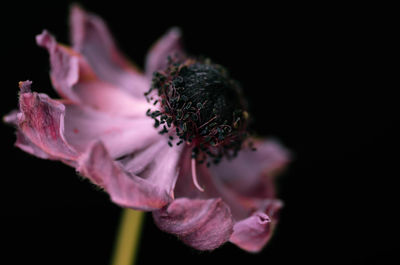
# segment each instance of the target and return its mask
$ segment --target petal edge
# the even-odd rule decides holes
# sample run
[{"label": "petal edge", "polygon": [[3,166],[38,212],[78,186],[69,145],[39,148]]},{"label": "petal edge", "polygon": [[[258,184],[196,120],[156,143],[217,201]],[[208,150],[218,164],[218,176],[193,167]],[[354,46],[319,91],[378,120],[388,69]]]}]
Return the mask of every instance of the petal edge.
[{"label": "petal edge", "polygon": [[233,230],[234,230],[229,240],[232,243],[247,251],[252,252],[258,252],[262,250],[262,249],[270,239],[273,233],[278,220],[277,214],[279,210],[282,206],[282,203],[278,200],[266,200],[264,207],[264,211],[261,211],[262,209],[254,213],[249,217],[238,222],[234,224]]}]

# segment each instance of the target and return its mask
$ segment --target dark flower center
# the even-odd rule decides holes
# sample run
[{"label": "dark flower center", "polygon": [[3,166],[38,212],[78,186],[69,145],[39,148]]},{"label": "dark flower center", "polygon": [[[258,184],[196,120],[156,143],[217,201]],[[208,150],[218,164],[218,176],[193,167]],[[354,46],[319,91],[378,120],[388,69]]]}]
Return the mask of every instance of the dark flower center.
[{"label": "dark flower center", "polygon": [[[148,110],[147,115],[154,119],[156,128],[162,126],[160,134],[169,133],[169,145],[173,147],[174,136],[178,138],[176,144],[186,143],[192,146],[192,157],[202,164],[208,157],[210,162],[218,163],[223,156],[230,158],[236,156],[247,134],[246,128],[248,115],[246,111],[246,105],[241,93],[240,87],[236,81],[232,80],[224,67],[212,63],[208,60],[199,60],[189,59],[182,61],[170,59],[167,69],[154,73],[151,89],[144,95],[155,105],[159,104],[160,108],[154,111]],[[157,96],[153,94],[156,90]]]}]

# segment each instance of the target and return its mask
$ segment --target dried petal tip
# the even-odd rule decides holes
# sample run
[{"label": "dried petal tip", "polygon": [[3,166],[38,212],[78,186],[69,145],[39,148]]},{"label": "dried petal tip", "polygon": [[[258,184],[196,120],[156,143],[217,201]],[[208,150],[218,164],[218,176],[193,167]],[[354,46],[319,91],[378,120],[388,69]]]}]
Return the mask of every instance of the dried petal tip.
[{"label": "dried petal tip", "polygon": [[43,30],[42,33],[36,36],[36,42],[39,46],[47,48],[47,49],[51,49],[52,46],[55,47],[55,41],[54,37],[50,35],[50,34],[47,30]]},{"label": "dried petal tip", "polygon": [[259,252],[266,243],[270,237],[272,232],[271,225],[271,220],[265,213],[259,212],[255,212],[252,216],[245,219],[236,223],[234,227],[234,231],[230,238],[231,242],[250,252]]},{"label": "dried petal tip", "polygon": [[204,162],[206,158],[210,158],[209,162],[218,163],[223,156],[234,157],[240,149],[243,141],[248,136],[246,131],[248,115],[245,102],[241,94],[241,90],[237,82],[231,79],[226,69],[219,65],[212,63],[208,59],[204,60],[189,59],[182,61],[170,58],[167,69],[154,73],[152,87],[146,94],[148,100],[160,105],[159,110],[148,112],[148,116],[155,120],[155,128],[163,124],[161,134],[168,133],[170,129],[174,129],[179,139],[177,145],[185,142],[193,146],[193,156],[200,163]]},{"label": "dried petal tip", "polygon": [[20,81],[19,84],[20,92],[23,93],[30,93],[31,91],[31,87],[32,81],[26,80],[28,81]]}]

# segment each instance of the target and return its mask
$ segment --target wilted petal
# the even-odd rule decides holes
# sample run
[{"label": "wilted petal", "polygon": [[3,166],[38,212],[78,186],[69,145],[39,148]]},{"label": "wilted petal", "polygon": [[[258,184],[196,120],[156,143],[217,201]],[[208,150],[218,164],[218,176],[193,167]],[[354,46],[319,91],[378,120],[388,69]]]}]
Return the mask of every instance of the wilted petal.
[{"label": "wilted petal", "polygon": [[148,109],[153,109],[154,107],[145,100],[144,97],[140,99],[132,97],[125,92],[107,83],[99,81],[89,81],[85,82],[81,82],[75,85],[75,93],[85,105],[87,105],[97,110],[111,114],[124,116],[132,118],[133,117],[143,117]]},{"label": "wilted petal", "polygon": [[[39,153],[36,149],[42,150],[49,158],[61,160],[65,162],[74,161],[80,154],[86,150],[93,141],[100,140],[104,142],[110,153],[115,158],[129,154],[137,150],[140,150],[149,145],[158,139],[159,135],[153,127],[153,121],[145,116],[138,118],[130,118],[119,116],[115,116],[78,105],[65,102],[64,104],[59,101],[51,99],[45,94],[27,92],[20,94],[20,112],[16,116],[14,112],[4,118],[12,124],[17,116],[17,125],[20,131],[19,140],[16,144],[26,151],[40,157],[44,157],[44,155]],[[21,82],[21,86],[26,84],[29,82]]]},{"label": "wilted petal", "polygon": [[244,195],[265,198],[269,198],[274,197],[275,193],[273,177],[287,165],[290,160],[290,155],[288,151],[275,140],[254,140],[254,145],[257,151],[253,151],[248,148],[243,148],[235,159],[231,160],[222,160],[220,164],[210,167],[211,174],[216,177],[234,190]]},{"label": "wilted petal", "polygon": [[120,164],[112,160],[104,146],[101,142],[97,142],[90,148],[88,152],[81,157],[79,171],[98,185],[104,188],[110,196],[113,202],[121,206],[126,207],[143,210],[153,210],[161,208],[173,200],[169,190],[171,186],[173,187],[176,176],[171,175],[169,179],[171,183],[159,182],[152,180],[144,179],[126,172]]},{"label": "wilted petal", "polygon": [[38,45],[47,49],[50,57],[51,73],[51,78],[53,85],[59,94],[63,97],[80,104],[89,106],[95,109],[114,114],[129,116],[142,116],[150,106],[143,97],[139,99],[134,97],[122,90],[106,82],[100,80],[88,64],[81,54],[65,46],[58,44],[53,36],[46,31],[42,31],[44,32],[36,37]]},{"label": "wilted petal", "polygon": [[65,127],[65,137],[76,149],[82,152],[86,150],[91,143],[95,140],[101,140],[105,145],[111,156],[115,158],[132,153],[145,147],[157,140],[159,135],[153,126],[153,121],[144,115],[139,118],[129,118],[110,115],[77,105],[70,104],[66,104]]},{"label": "wilted petal", "polygon": [[248,251],[255,252],[259,251],[264,245],[268,239],[270,235],[270,219],[265,213],[258,212],[248,218],[239,222],[234,225],[234,231],[230,239],[231,242],[236,244],[242,248]]},{"label": "wilted petal", "polygon": [[253,252],[257,252],[261,250],[269,240],[271,237],[275,226],[278,220],[277,218],[277,214],[282,205],[282,203],[278,200],[270,200],[265,202],[265,207],[264,212],[259,211],[254,213],[249,217],[236,223],[233,228],[233,233],[229,240],[243,249],[247,251]]},{"label": "wilted petal", "polygon": [[50,73],[52,82],[54,87],[61,96],[76,102],[80,102],[76,96],[72,88],[78,82],[79,78],[90,79],[94,79],[95,77],[93,72],[91,72],[90,68],[79,55],[66,47],[58,44],[55,39],[48,31],[44,30],[41,34],[36,36],[36,41],[38,45],[48,50],[50,57],[51,71]]},{"label": "wilted petal", "polygon": [[239,220],[247,217],[258,208],[258,204],[253,199],[239,194],[224,184],[224,182],[220,179],[218,175],[212,175],[212,172],[209,170],[216,166],[211,164],[211,167],[207,167],[204,163],[202,164],[197,163],[196,169],[198,181],[204,189],[204,193],[198,190],[193,183],[191,172],[191,148],[186,148],[183,153],[180,165],[181,170],[178,179],[175,190],[176,197],[178,198],[183,197],[197,199],[218,198],[222,198],[225,203],[229,206],[234,219]]},{"label": "wilted petal", "polygon": [[190,246],[200,250],[211,250],[217,248],[228,240],[232,232],[233,221],[230,212],[229,207],[220,199],[213,199],[205,200],[180,198],[173,201],[169,206],[157,211],[153,212],[154,221],[160,229],[169,233],[175,234],[184,242]]},{"label": "wilted petal", "polygon": [[179,28],[172,28],[163,36],[155,43],[149,52],[146,59],[146,65],[145,70],[146,74],[150,79],[154,72],[166,68],[167,64],[167,60],[168,56],[176,57],[179,58],[183,58],[184,52],[182,46],[182,41],[181,32]]},{"label": "wilted petal", "polygon": [[[25,136],[23,132],[21,130],[17,129],[16,131],[16,135],[17,139],[15,145],[16,146],[28,153],[43,159],[55,159],[57,158],[53,158],[42,150]],[[11,124],[17,127],[18,125],[18,117],[22,115],[18,113],[20,113],[18,110],[14,110],[7,115],[3,117],[3,122]],[[27,82],[21,82],[20,84],[21,88],[20,89],[22,93],[28,93],[30,92],[30,88],[31,82],[29,81],[25,81]]]},{"label": "wilted petal", "polygon": [[16,146],[26,152],[37,157],[44,159],[57,159],[51,157],[41,149],[29,140],[21,131],[17,130],[16,136],[17,134],[17,139],[15,145]]},{"label": "wilted petal", "polygon": [[[144,149],[134,153],[130,156],[128,156],[120,161],[126,171],[132,174],[139,176],[162,186],[168,187],[169,192],[173,197],[173,191],[177,177],[178,177],[179,168],[178,163],[181,156],[181,152],[182,146],[171,148],[167,143],[167,139],[161,136],[160,139]],[[175,177],[171,182],[171,176]]]},{"label": "wilted petal", "polygon": [[18,126],[22,133],[36,146],[51,156],[60,159],[71,160],[75,160],[78,154],[75,149],[68,144],[64,136],[64,126],[65,108],[63,104],[51,99],[47,96],[48,95],[28,92],[27,86],[30,86],[30,82],[21,82],[19,87],[23,88],[20,95],[20,112],[18,115]]},{"label": "wilted petal", "polygon": [[119,51],[104,21],[98,16],[86,12],[78,6],[73,6],[71,10],[70,22],[71,26],[71,37],[73,44],[73,48],[84,55],[95,72],[100,79],[120,87],[136,97],[142,98],[144,93],[149,89],[149,82],[136,68],[132,66]]},{"label": "wilted petal", "polygon": [[12,111],[8,114],[3,117],[3,121],[6,123],[8,123],[13,125],[17,125],[18,117],[19,110],[18,112],[18,110],[14,110]]},{"label": "wilted petal", "polygon": [[[176,197],[178,198],[182,197],[202,199],[220,197],[229,206],[234,219],[237,220],[241,220],[246,218],[254,212],[259,211],[264,211],[265,203],[269,201],[275,197],[275,184],[270,177],[271,176],[261,174],[257,176],[256,182],[261,187],[255,187],[251,189],[245,189],[246,193],[241,192],[240,188],[236,189],[228,182],[219,175],[218,173],[232,172],[233,170],[227,167],[221,168],[217,171],[214,169],[221,166],[219,165],[212,165],[208,167],[204,164],[197,164],[197,175],[200,185],[204,188],[204,192],[200,192],[194,185],[191,176],[190,158],[191,152],[190,148],[186,148],[183,153],[183,159],[181,160],[180,167],[181,168],[175,190]],[[243,175],[238,179],[244,182],[246,181],[246,175]],[[258,190],[262,190],[263,194],[259,194]],[[248,172],[253,170],[249,167]],[[255,193],[248,193],[248,191],[252,191]],[[235,159],[231,162],[235,164]]]},{"label": "wilted petal", "polygon": [[217,198],[222,196],[219,190],[215,183],[215,179],[211,175],[208,168],[205,163],[197,163],[196,165],[197,179],[200,186],[204,188],[203,192],[198,189],[193,183],[191,163],[192,149],[191,147],[185,147],[182,153],[182,157],[179,164],[180,170],[178,180],[175,189],[175,194],[177,198],[183,197],[195,199],[200,199]]}]

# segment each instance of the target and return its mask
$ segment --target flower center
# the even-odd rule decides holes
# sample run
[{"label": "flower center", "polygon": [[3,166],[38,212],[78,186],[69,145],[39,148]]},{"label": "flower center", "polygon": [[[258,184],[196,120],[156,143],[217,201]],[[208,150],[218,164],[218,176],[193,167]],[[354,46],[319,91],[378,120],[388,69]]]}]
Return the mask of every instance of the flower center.
[{"label": "flower center", "polygon": [[148,110],[147,115],[154,119],[156,128],[163,126],[159,134],[169,133],[169,145],[173,147],[174,135],[177,139],[176,145],[180,145],[184,142],[192,147],[192,155],[200,164],[204,161],[218,163],[223,156],[230,158],[236,156],[241,147],[242,143],[247,136],[246,128],[248,115],[246,111],[245,102],[241,94],[241,89],[237,82],[231,79],[226,69],[219,65],[212,63],[208,59],[204,60],[187,59],[183,61],[174,60],[170,58],[166,70],[154,72],[151,89],[145,93],[147,99],[155,105],[159,104],[159,109],[154,111]]}]

